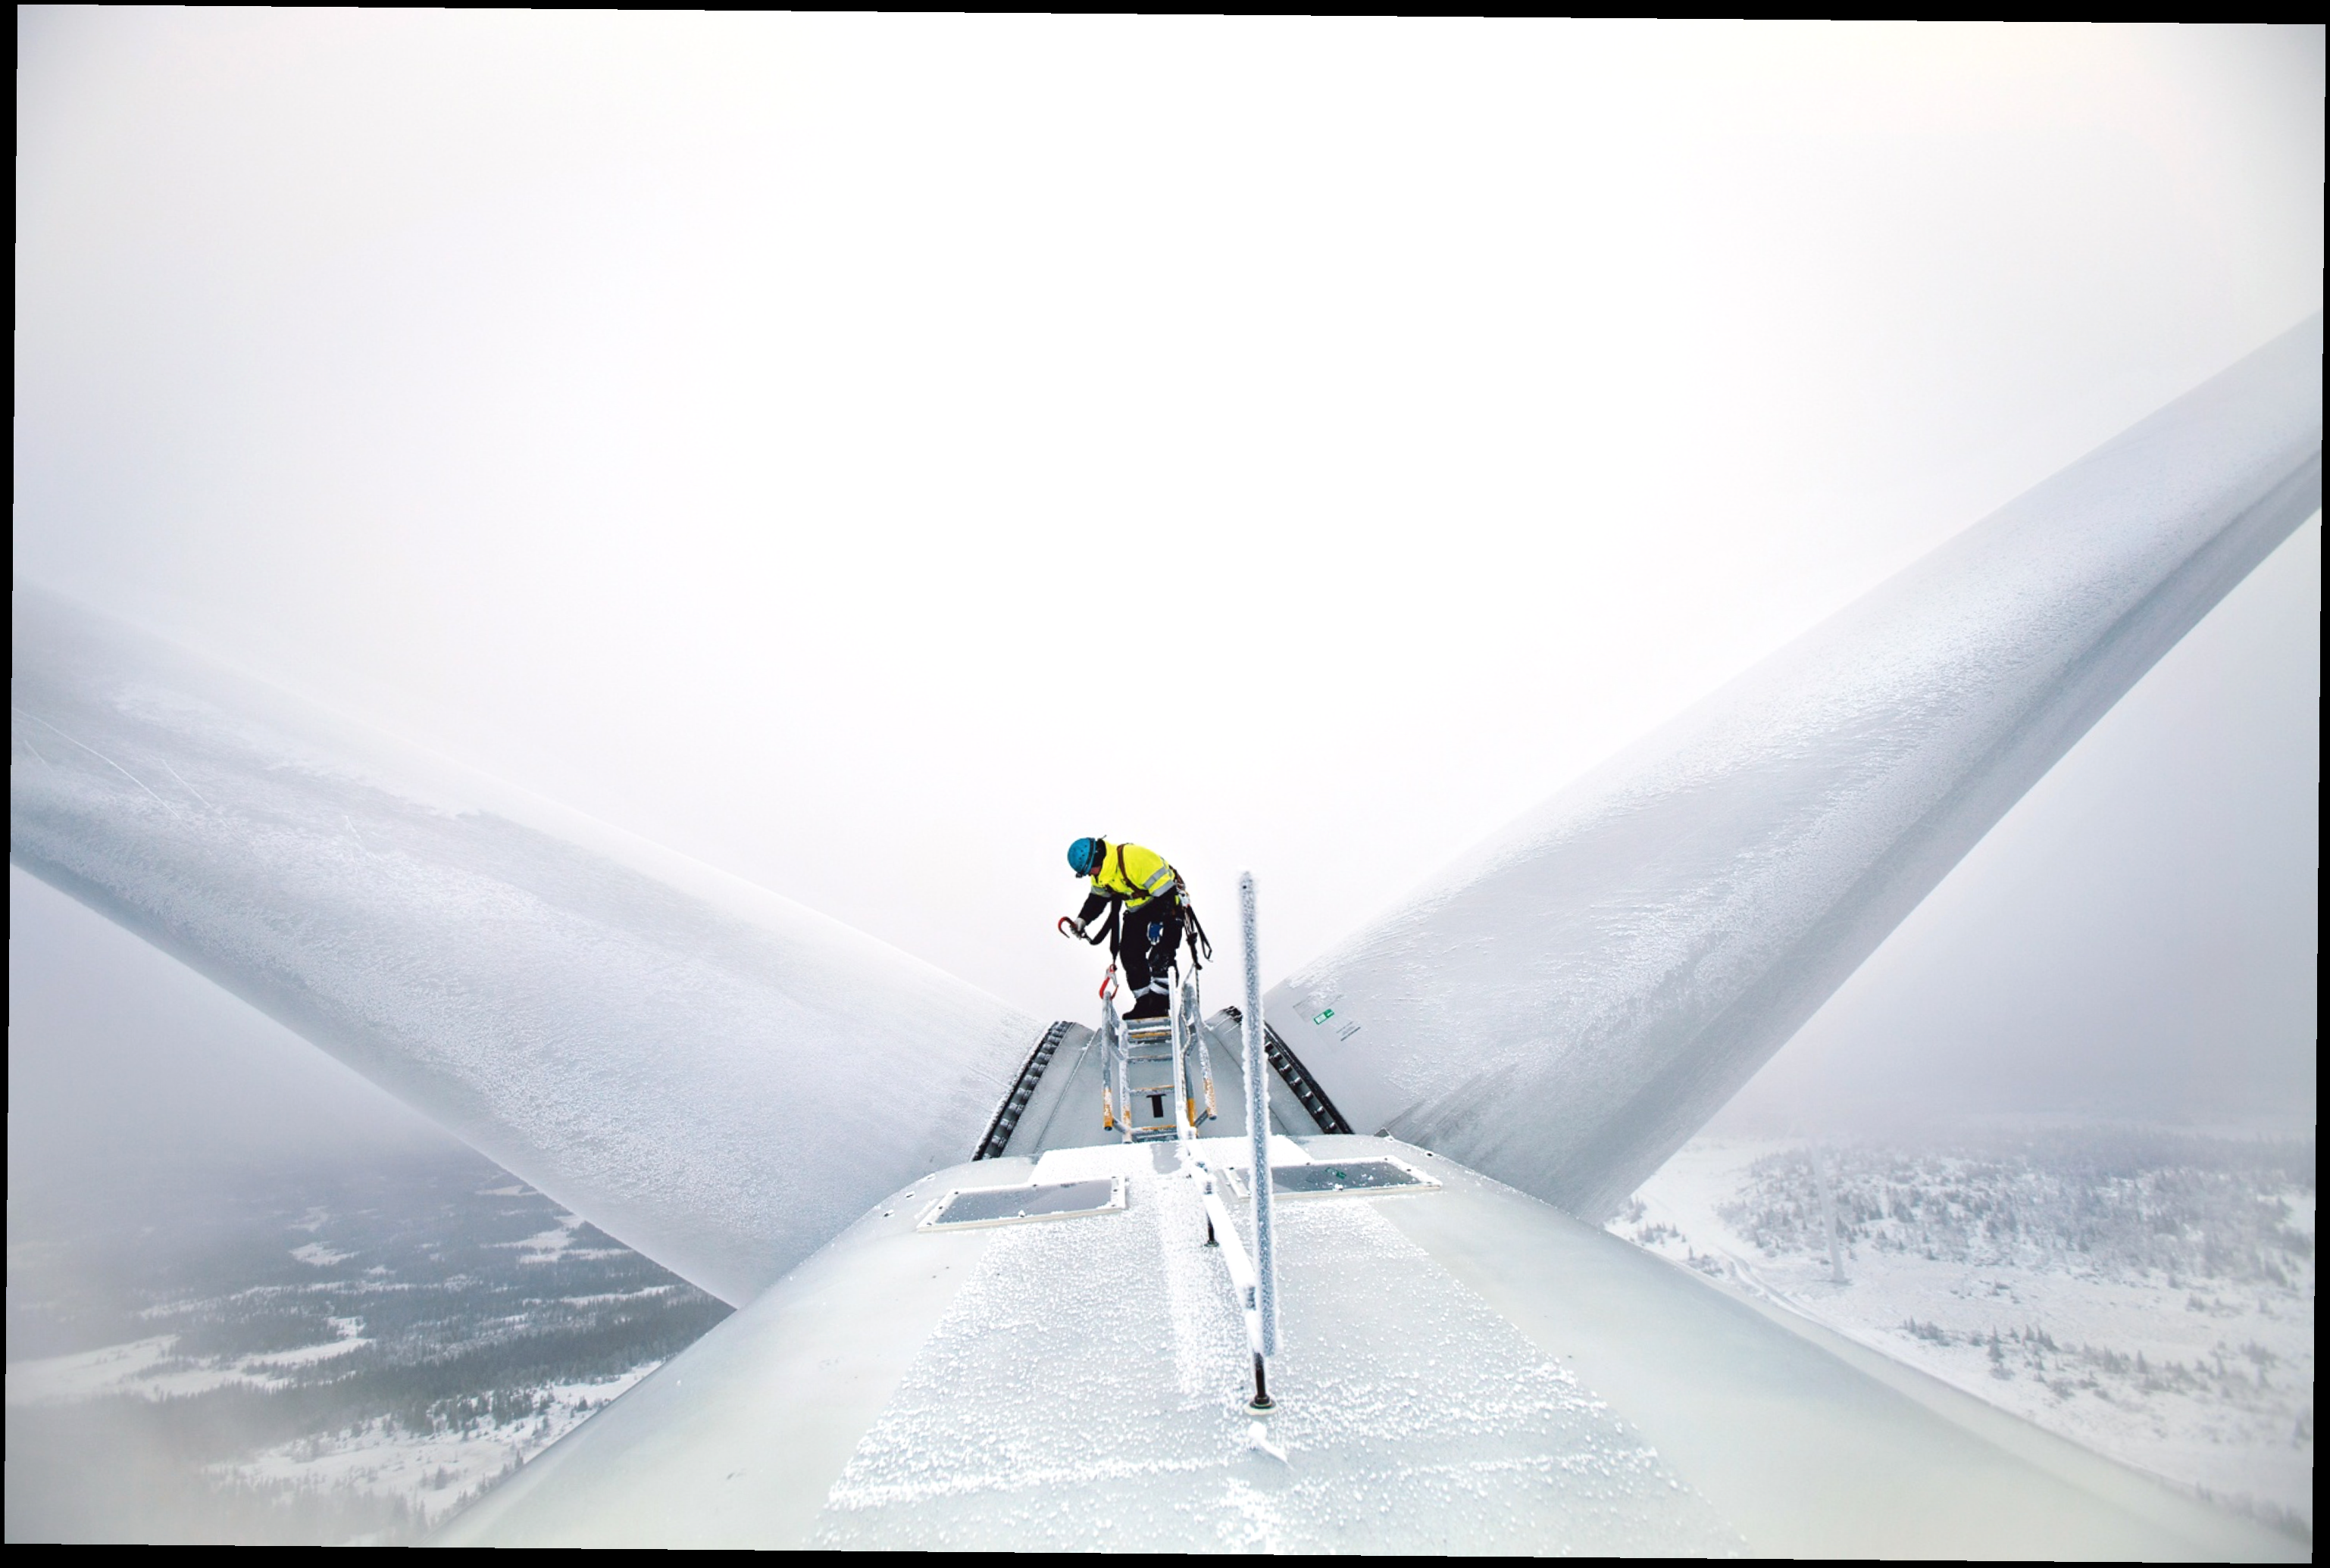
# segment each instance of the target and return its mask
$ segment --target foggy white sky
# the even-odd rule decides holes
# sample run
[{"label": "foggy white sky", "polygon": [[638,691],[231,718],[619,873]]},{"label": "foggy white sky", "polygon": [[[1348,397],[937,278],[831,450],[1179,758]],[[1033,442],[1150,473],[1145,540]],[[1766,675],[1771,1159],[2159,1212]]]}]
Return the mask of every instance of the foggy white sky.
[{"label": "foggy white sky", "polygon": [[[1046,1015],[1083,1015],[1095,965],[1048,930],[1075,894],[1060,854],[1082,832],[1135,836],[1176,859],[1221,929],[1236,866],[1264,879],[1272,974],[1325,946],[1455,851],[1981,515],[2320,307],[2323,33],[1263,22],[20,11],[15,570],[789,894]],[[2302,827],[2245,811],[2251,858],[2313,854]],[[2276,691],[2287,638],[2208,678]],[[2071,920],[2013,896],[1973,923],[2030,921],[2023,949]],[[2153,1017],[2142,1051],[2165,1063],[2193,1037]],[[2233,702],[2271,732],[2300,699]],[[2198,710],[2167,704],[2150,757]]]}]

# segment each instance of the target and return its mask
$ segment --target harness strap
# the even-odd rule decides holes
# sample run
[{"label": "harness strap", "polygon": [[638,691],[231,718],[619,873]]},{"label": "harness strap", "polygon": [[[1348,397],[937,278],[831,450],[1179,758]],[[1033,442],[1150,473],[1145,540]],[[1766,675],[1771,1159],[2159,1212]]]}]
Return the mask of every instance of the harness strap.
[{"label": "harness strap", "polygon": [[[1137,900],[1145,903],[1163,895],[1156,892],[1154,884],[1161,879],[1178,886],[1180,883],[1178,872],[1169,862],[1161,864],[1159,871],[1145,883],[1137,882],[1132,877],[1124,858],[1125,845],[1119,844],[1111,846],[1116,857],[1116,882],[1128,891],[1113,895],[1130,902]],[[1094,880],[1098,884],[1107,870],[1104,856],[1100,873]],[[1102,893],[1113,893],[1112,889],[1101,886]]]},{"label": "harness strap", "polygon": [[[1113,959],[1122,955],[1122,915],[1132,908],[1134,893],[1148,892],[1134,883],[1124,862],[1124,845],[1110,845],[1116,857],[1116,881],[1135,893],[1117,893],[1101,883],[1108,867],[1105,854],[1094,880],[1097,890],[1108,897],[1108,915],[1102,928],[1085,940],[1095,947],[1105,939]],[[1188,947],[1193,970],[1202,970],[1204,960],[1213,958],[1212,944],[1187,895],[1187,887],[1176,869],[1167,863],[1158,875],[1169,880],[1189,932]],[[1169,895],[1154,893],[1143,901],[1144,906]]]},{"label": "harness strap", "polygon": [[1193,906],[1185,896],[1181,906],[1189,930],[1189,947],[1193,972],[1202,970],[1204,959],[1213,957],[1211,943]]}]

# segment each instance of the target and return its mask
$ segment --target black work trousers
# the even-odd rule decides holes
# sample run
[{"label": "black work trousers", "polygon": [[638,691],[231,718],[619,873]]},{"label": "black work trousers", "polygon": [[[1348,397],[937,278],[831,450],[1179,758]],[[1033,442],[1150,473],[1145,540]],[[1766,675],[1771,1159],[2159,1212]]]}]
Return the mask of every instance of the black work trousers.
[{"label": "black work trousers", "polygon": [[1154,1016],[1170,1011],[1170,974],[1182,936],[1183,912],[1178,898],[1170,895],[1122,912],[1120,928],[1120,949],[1126,989],[1132,996],[1131,1015]]}]

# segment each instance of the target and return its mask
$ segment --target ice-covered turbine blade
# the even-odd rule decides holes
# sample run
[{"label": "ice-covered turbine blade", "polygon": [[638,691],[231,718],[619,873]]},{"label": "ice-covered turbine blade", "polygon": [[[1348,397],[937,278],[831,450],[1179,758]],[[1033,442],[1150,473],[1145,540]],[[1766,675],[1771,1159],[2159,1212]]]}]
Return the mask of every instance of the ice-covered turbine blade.
[{"label": "ice-covered turbine blade", "polygon": [[1359,1131],[1387,1129],[1590,1218],[1610,1211],[1744,1084],[2003,814],[2149,667],[2320,504],[2322,324],[2318,314],[1987,518],[1472,851],[1396,911],[1272,991],[1267,1015]]},{"label": "ice-covered turbine blade", "polygon": [[39,592],[14,596],[11,860],[162,947],[312,1040],[610,1233],[732,1303],[746,1302],[891,1189],[963,1157],[1041,1026],[934,968],[776,895],[320,714],[273,691]]}]

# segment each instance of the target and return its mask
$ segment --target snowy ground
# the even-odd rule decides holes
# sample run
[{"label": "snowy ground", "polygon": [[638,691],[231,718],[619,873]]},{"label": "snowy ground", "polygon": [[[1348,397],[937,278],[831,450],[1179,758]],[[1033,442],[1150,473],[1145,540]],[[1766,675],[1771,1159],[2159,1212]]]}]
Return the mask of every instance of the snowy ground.
[{"label": "snowy ground", "polygon": [[626,1391],[659,1364],[647,1364],[613,1378],[584,1383],[553,1384],[540,1390],[541,1403],[532,1416],[416,1431],[393,1417],[375,1418],[353,1428],[276,1445],[242,1460],[212,1467],[222,1482],[259,1489],[279,1488],[357,1494],[407,1502],[423,1528],[433,1526],[571,1431],[589,1415]]},{"label": "snowy ground", "polygon": [[[351,1493],[405,1503],[421,1528],[434,1525],[560,1438],[661,1364],[649,1361],[614,1377],[543,1385],[528,1414],[458,1423],[440,1418],[415,1425],[393,1416],[375,1416],[204,1467],[223,1485],[257,1492]],[[360,1336],[361,1319],[341,1319],[342,1339],[278,1355],[192,1358],[177,1355],[178,1336],[167,1336],[12,1365],[6,1371],[6,1403],[18,1407],[58,1407],[118,1397],[152,1402],[186,1398],[232,1385],[280,1393],[302,1385],[286,1372],[334,1359],[373,1343]]]},{"label": "snowy ground", "polygon": [[[1804,1143],[1706,1138],[1689,1144],[1647,1183],[1610,1230],[1735,1289],[1784,1306],[2038,1424],[2141,1469],[2311,1535],[2314,1337],[2314,1146],[2266,1145],[2096,1129],[1897,1145],[1840,1143],[1827,1150],[1827,1179]],[[1825,1216],[1833,1201],[1844,1283],[1832,1270]]]},{"label": "snowy ground", "polygon": [[397,1169],[270,1176],[242,1191],[11,1194],[6,1391],[8,1539],[393,1543],[414,1538],[554,1441],[721,1318],[727,1310],[466,1150]]}]

